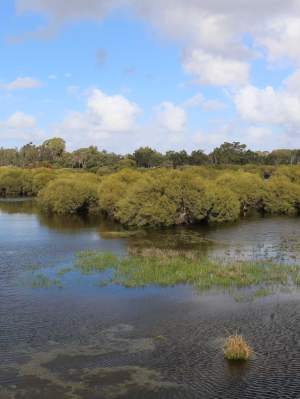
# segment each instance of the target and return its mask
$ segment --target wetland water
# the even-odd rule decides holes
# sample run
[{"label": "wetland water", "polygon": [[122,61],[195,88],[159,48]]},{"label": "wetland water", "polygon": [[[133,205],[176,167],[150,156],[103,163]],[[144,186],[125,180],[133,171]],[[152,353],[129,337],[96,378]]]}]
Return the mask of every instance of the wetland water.
[{"label": "wetland water", "polygon": [[[76,252],[88,249],[104,250],[122,254],[132,247],[187,248],[199,249],[207,256],[226,258],[270,258],[282,262],[300,262],[300,218],[253,218],[235,225],[224,227],[163,230],[124,239],[109,239],[109,233],[116,227],[95,218],[91,220],[76,218],[52,218],[39,214],[31,201],[1,201],[0,209],[0,399],[108,399],[112,398],[141,399],[164,398],[168,399],[265,398],[300,398],[300,295],[294,292],[279,292],[271,296],[239,300],[229,293],[213,292],[200,294],[185,286],[159,288],[151,287],[130,289],[118,286],[101,287],[97,282],[97,276],[84,276],[71,272],[62,277],[63,289],[57,286],[33,288],[32,279],[36,269],[42,269],[52,278],[72,264]],[[221,350],[224,337],[237,331],[241,332],[253,347],[255,355],[250,362],[234,364],[225,361]]]}]

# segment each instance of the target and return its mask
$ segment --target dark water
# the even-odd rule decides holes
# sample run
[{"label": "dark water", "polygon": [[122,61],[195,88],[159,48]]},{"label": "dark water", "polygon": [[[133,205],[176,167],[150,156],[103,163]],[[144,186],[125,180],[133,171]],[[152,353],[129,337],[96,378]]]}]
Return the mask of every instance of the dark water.
[{"label": "dark water", "polygon": [[[300,296],[286,292],[253,300],[238,301],[229,293],[210,293],[199,295],[188,287],[129,289],[114,286],[104,287],[94,284],[93,277],[85,278],[72,274],[65,277],[63,290],[57,287],[33,289],[30,283],[32,265],[43,268],[54,277],[59,269],[72,264],[76,251],[87,249],[101,249],[124,254],[130,246],[150,246],[178,248],[197,248],[209,256],[241,258],[271,258],[284,262],[300,261],[300,220],[295,218],[252,219],[236,225],[219,228],[176,229],[171,231],[158,231],[127,239],[106,239],[108,233],[117,227],[98,219],[62,218],[51,218],[38,214],[31,202],[0,202],[0,399],[97,399],[124,398],[128,399],[251,398],[300,398]],[[221,349],[225,336],[238,331],[242,333],[254,348],[255,356],[248,363],[232,364],[224,360]]]}]

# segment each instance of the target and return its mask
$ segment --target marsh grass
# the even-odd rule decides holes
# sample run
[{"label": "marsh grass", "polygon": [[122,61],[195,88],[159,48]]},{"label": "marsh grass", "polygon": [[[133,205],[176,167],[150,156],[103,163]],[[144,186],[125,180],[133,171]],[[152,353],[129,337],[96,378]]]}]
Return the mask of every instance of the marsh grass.
[{"label": "marsh grass", "polygon": [[75,267],[83,274],[90,274],[94,272],[101,272],[109,269],[113,269],[119,262],[119,258],[115,255],[109,252],[91,251],[84,251],[76,254]]},{"label": "marsh grass", "polygon": [[101,236],[105,239],[117,239],[124,238],[137,237],[141,237],[145,235],[145,231],[141,230],[125,230],[121,231],[113,231],[101,232]]},{"label": "marsh grass", "polygon": [[34,279],[32,282],[32,288],[48,288],[55,287],[62,288],[62,284],[60,280],[58,279],[51,279],[48,277],[42,274],[38,274]]},{"label": "marsh grass", "polygon": [[288,286],[299,281],[299,266],[284,265],[263,261],[252,262],[248,261],[239,261],[228,263],[201,257],[196,251],[189,251],[163,250],[154,248],[131,250],[127,256],[119,257],[110,253],[94,251],[87,251],[78,253],[76,259],[75,266],[81,273],[86,274],[111,270],[112,274],[109,282],[127,287],[142,287],[151,285],[166,286],[173,286],[181,284],[191,285],[199,290],[205,290],[213,288],[222,288],[227,289],[249,287],[258,287],[262,290],[275,287]]},{"label": "marsh grass", "polygon": [[71,272],[74,270],[72,267],[66,267],[61,269],[57,272],[56,276],[57,274],[57,277],[62,277]]},{"label": "marsh grass", "polygon": [[228,337],[225,341],[224,348],[223,347],[224,357],[228,360],[240,360],[245,361],[250,359],[252,355],[253,352],[251,347],[241,335],[236,334]]}]

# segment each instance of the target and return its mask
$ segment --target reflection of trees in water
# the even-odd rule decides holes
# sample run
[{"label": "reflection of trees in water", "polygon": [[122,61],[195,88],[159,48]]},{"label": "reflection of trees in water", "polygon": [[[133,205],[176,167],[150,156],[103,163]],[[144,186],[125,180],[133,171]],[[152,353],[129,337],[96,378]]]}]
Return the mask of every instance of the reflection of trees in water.
[{"label": "reflection of trees in water", "polygon": [[183,228],[170,228],[172,229],[167,229],[146,231],[142,236],[134,236],[129,238],[128,243],[129,249],[142,248],[174,249],[181,250],[190,250],[188,249],[200,250],[204,257],[216,243],[212,240],[208,239],[201,231],[195,229]]},{"label": "reflection of trees in water", "polygon": [[0,202],[0,212],[6,213],[9,214],[34,214],[38,211],[37,210],[35,203],[33,199],[15,199],[7,200],[1,199]]},{"label": "reflection of trees in water", "polygon": [[45,226],[52,230],[56,230],[62,232],[66,232],[71,234],[76,233],[81,229],[88,228],[96,228],[99,224],[100,220],[101,220],[99,216],[92,216],[70,215],[67,216],[50,214],[39,212],[37,212],[38,219],[41,225],[41,226]]},{"label": "reflection of trees in water", "polygon": [[71,233],[77,233],[79,229],[88,228],[94,228],[98,227],[101,221],[101,217],[97,216],[92,216],[70,215],[67,216],[50,214],[42,212],[37,206],[34,199],[18,200],[20,199],[14,199],[10,200],[4,200],[0,201],[0,212],[11,214],[20,214],[35,215],[37,219],[41,226],[44,226],[50,229],[60,231]]}]

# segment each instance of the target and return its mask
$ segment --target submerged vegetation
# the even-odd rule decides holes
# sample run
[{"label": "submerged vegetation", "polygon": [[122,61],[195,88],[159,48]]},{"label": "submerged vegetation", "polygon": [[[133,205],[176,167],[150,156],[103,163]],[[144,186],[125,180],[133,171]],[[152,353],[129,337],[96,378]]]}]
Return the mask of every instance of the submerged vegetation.
[{"label": "submerged vegetation", "polygon": [[240,335],[236,334],[228,337],[225,342],[223,350],[224,351],[224,355],[227,360],[249,360],[252,355],[252,350],[250,346],[245,339]]},{"label": "submerged vegetation", "polygon": [[152,285],[167,286],[174,286],[180,284],[188,284],[200,290],[216,288],[235,288],[265,286],[286,286],[291,281],[296,285],[300,275],[300,267],[293,265],[284,265],[263,261],[256,262],[244,261],[228,263],[201,257],[197,252],[191,251],[180,252],[172,250],[147,249],[136,251],[122,258],[110,253],[95,251],[88,251],[77,254],[76,267],[80,272],[85,273],[101,272],[111,270],[112,274],[108,282],[122,285],[126,287],[140,287]]},{"label": "submerged vegetation", "polygon": [[[164,250],[148,248],[131,251],[127,256],[119,256],[110,252],[92,251],[85,251],[77,253],[73,268],[69,267],[57,272],[57,278],[62,277],[71,272],[76,271],[83,275],[99,274],[99,285],[104,286],[110,284],[120,285],[129,288],[134,288],[150,286],[165,286],[188,285],[200,292],[213,289],[233,291],[240,288],[255,288],[254,298],[268,295],[278,288],[294,287],[298,285],[300,274],[300,267],[296,265],[284,265],[263,261],[252,262],[248,261],[225,262],[215,259],[203,258],[198,252],[192,251],[181,252],[173,250]],[[51,282],[58,286],[59,280],[51,281],[39,273],[35,282],[35,286],[48,286]]]}]

